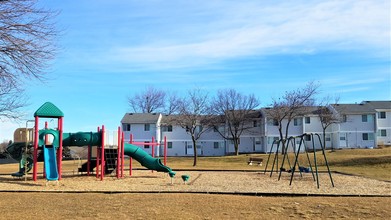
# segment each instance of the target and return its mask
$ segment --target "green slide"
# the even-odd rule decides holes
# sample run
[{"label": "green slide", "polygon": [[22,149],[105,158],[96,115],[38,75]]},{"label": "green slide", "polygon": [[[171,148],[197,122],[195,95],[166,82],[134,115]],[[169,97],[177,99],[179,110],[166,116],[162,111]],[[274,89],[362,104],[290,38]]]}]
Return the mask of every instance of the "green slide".
[{"label": "green slide", "polygon": [[[20,165],[19,167],[19,171],[11,174],[12,176],[19,177],[24,176],[24,174],[28,172],[32,169],[33,165],[33,159],[31,154],[24,155],[24,151],[26,147],[26,143],[24,142],[14,142],[9,145],[6,150],[13,159],[18,160]],[[33,146],[30,144],[28,144],[28,148],[30,148]]]},{"label": "green slide", "polygon": [[166,172],[170,174],[171,177],[171,175],[175,175],[175,172],[170,168],[164,165],[163,164],[159,158],[154,158],[146,152],[140,148],[134,145],[125,143],[124,146],[124,154],[133,158],[139,162],[143,166],[151,170],[154,170],[162,172]]}]

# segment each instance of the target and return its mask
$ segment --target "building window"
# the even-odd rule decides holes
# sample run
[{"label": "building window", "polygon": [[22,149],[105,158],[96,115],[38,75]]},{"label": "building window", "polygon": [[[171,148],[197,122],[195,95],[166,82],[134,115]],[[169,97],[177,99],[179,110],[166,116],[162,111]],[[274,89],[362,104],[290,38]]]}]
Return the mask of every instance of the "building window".
[{"label": "building window", "polygon": [[294,118],[294,126],[301,126],[302,124],[302,120],[298,118]]},{"label": "building window", "polygon": [[218,149],[219,147],[219,142],[214,142],[214,149]]},{"label": "building window", "polygon": [[368,122],[368,118],[367,115],[362,115],[362,122]]},{"label": "building window", "polygon": [[144,131],[150,131],[150,124],[144,124]]},{"label": "building window", "polygon": [[167,148],[170,149],[173,147],[173,143],[171,142],[167,142]]},{"label": "building window", "polygon": [[362,135],[362,139],[365,140],[373,140],[374,138],[372,133],[363,133]]},{"label": "building window", "polygon": [[172,132],[173,128],[173,126],[171,125],[166,125],[168,126],[163,126],[162,129],[163,132]]},{"label": "building window", "polygon": [[342,121],[345,122],[347,122],[347,115],[343,115],[342,117]]},{"label": "building window", "polygon": [[269,145],[273,144],[274,141],[277,141],[274,143],[278,144],[276,143],[279,139],[279,137],[268,137],[267,141],[268,139],[268,143]]},{"label": "building window", "polygon": [[386,137],[387,136],[387,132],[386,129],[382,129],[378,130],[378,136],[382,137]]},{"label": "building window", "polygon": [[341,141],[345,141],[346,139],[346,135],[344,134],[340,134],[340,139]]},{"label": "building window", "polygon": [[126,131],[130,131],[131,129],[131,124],[124,124],[123,126],[123,130]]},{"label": "building window", "polygon": [[378,118],[381,119],[385,119],[386,117],[386,112],[379,112],[378,114]]},{"label": "building window", "polygon": [[[144,144],[144,148],[148,149],[150,146],[151,145],[145,144]],[[146,141],[143,143],[149,143],[149,141]]]},{"label": "building window", "polygon": [[269,119],[268,121],[268,125],[274,126],[278,126],[278,124],[279,124],[277,119]]},{"label": "building window", "polygon": [[331,141],[331,135],[330,134],[326,134],[325,139],[325,141]]},{"label": "building window", "polygon": [[306,124],[310,124],[310,120],[311,122],[310,117],[305,117],[305,122]]},{"label": "building window", "polygon": [[305,141],[311,141],[311,135],[305,135]]},{"label": "building window", "polygon": [[255,143],[256,145],[260,145],[261,143],[261,139],[259,138],[255,138]]},{"label": "building window", "polygon": [[258,121],[254,120],[253,123],[253,127],[258,127]]}]

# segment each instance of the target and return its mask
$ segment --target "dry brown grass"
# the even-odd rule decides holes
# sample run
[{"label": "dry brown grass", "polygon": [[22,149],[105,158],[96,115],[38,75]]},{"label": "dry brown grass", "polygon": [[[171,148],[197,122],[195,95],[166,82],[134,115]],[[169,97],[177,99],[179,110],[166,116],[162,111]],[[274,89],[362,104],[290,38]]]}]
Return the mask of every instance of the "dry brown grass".
[{"label": "dry brown grass", "polygon": [[43,193],[1,193],[0,207],[1,213],[0,219],[288,219],[389,219],[391,216],[388,204],[391,202],[391,198],[364,198],[342,197],[263,197],[220,195],[177,194],[75,194],[63,193],[59,194]]}]

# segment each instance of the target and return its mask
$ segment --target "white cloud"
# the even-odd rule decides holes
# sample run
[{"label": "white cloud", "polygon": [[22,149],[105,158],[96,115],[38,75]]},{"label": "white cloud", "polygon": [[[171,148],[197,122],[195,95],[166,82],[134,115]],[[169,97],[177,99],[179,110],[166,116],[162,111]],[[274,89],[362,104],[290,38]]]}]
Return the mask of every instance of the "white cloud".
[{"label": "white cloud", "polygon": [[193,31],[188,31],[189,35],[181,34],[178,39],[174,37],[163,39],[158,33],[146,43],[139,45],[119,47],[113,49],[109,53],[110,60],[140,65],[149,68],[164,68],[197,66],[235,57],[287,53],[314,53],[318,51],[333,50],[368,49],[384,52],[384,47],[390,47],[390,19],[389,1],[351,1],[332,1],[306,2],[298,3],[297,1],[272,5],[263,3],[257,4],[251,1],[230,2],[228,5],[224,0],[218,8],[215,4],[212,19],[210,13],[198,22],[208,22],[203,25],[197,23],[187,23],[181,24],[189,28],[194,27]]}]

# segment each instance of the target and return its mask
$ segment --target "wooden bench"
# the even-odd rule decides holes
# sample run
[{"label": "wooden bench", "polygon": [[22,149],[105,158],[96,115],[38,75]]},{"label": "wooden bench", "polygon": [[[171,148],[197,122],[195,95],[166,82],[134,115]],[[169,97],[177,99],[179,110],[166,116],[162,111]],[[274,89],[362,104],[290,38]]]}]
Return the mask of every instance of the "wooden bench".
[{"label": "wooden bench", "polygon": [[255,162],[260,166],[262,166],[263,159],[261,158],[256,158],[250,157],[248,161],[248,165],[252,165],[253,162]]}]

